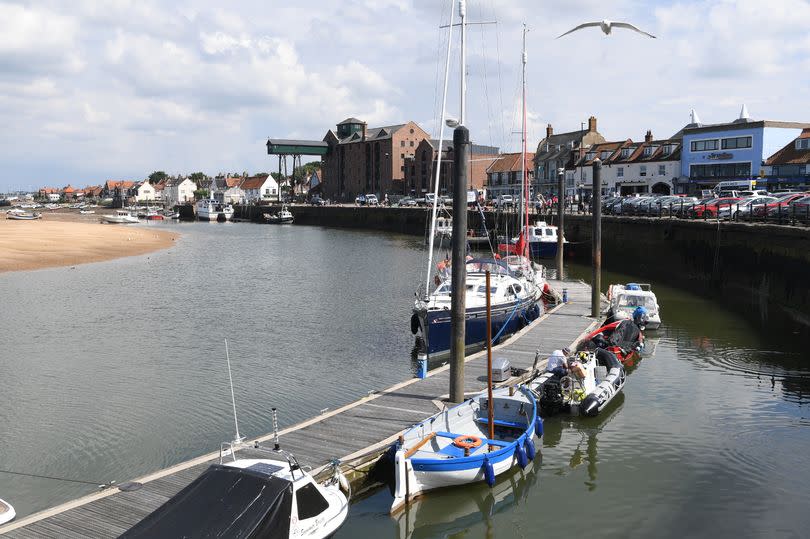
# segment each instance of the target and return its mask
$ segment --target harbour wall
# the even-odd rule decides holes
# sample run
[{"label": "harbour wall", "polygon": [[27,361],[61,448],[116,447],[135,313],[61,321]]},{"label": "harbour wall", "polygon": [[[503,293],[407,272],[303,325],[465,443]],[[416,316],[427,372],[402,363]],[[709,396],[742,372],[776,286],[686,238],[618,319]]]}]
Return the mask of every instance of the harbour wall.
[{"label": "harbour wall", "polygon": [[[782,317],[791,328],[810,333],[810,229],[792,226],[634,217],[602,216],[602,259],[605,270],[652,276],[658,281],[670,282],[702,294],[714,295],[720,300],[748,310],[750,315],[765,320]],[[337,206],[293,206],[296,224],[369,229],[424,236],[430,213],[426,208],[392,208]],[[565,236],[572,244],[569,250],[573,259],[590,264],[592,223],[590,215],[566,215]],[[499,229],[509,220],[514,231],[517,218],[514,214],[500,215],[494,212],[485,212],[488,227],[497,222]],[[237,207],[237,217],[256,220],[264,213],[278,208]],[[468,211],[469,228],[478,228],[482,216],[476,211]]]}]

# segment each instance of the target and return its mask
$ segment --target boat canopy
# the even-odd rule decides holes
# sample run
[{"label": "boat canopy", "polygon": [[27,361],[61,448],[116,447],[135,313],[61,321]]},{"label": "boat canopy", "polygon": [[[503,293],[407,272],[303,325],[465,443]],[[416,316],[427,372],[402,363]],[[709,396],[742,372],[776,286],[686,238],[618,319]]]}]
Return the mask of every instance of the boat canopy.
[{"label": "boat canopy", "polygon": [[120,537],[125,538],[171,538],[184,537],[207,538],[224,537],[241,539],[245,538],[288,539],[293,493],[292,482],[270,475],[272,470],[262,469],[268,464],[258,463],[245,469],[213,464],[198,478]]},{"label": "boat canopy", "polygon": [[509,268],[507,264],[501,260],[478,258],[474,258],[466,261],[466,269],[467,273],[482,273],[488,270],[492,274],[510,274]]}]

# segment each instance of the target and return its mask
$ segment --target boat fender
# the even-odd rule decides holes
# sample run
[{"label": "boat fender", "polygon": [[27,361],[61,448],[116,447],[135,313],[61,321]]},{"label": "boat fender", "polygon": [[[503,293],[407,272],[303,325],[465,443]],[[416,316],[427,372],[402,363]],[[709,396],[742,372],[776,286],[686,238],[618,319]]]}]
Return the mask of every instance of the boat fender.
[{"label": "boat fender", "polygon": [[338,475],[338,481],[340,490],[348,497],[351,491],[349,483],[347,479],[344,474],[340,473]]},{"label": "boat fender", "polygon": [[544,427],[542,418],[539,415],[537,418],[536,416],[535,433],[539,439],[542,436],[544,432]]},{"label": "boat fender", "polygon": [[485,481],[489,487],[493,487],[495,484],[495,475],[493,466],[487,457],[482,464],[484,475]]},{"label": "boat fender", "polygon": [[526,454],[527,458],[528,456],[529,461],[533,461],[536,455],[536,449],[534,444],[531,438],[527,437],[525,442]]},{"label": "boat fender", "polygon": [[414,335],[418,333],[419,329],[419,319],[418,314],[414,313],[411,318],[411,330]]},{"label": "boat fender", "polygon": [[521,469],[525,469],[528,463],[528,460],[526,452],[522,444],[518,443],[515,449],[515,454],[517,462]]}]

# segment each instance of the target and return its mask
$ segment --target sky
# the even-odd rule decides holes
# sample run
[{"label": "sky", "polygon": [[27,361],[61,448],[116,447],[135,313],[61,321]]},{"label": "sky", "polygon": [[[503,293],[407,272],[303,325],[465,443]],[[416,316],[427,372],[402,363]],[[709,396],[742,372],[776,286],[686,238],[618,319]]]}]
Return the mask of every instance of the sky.
[{"label": "sky", "polygon": [[[413,121],[438,136],[447,34],[451,0],[236,1],[136,0],[0,1],[0,191],[51,186],[99,184],[108,179],[142,179],[156,169],[172,174],[270,171],[278,168],[264,148],[268,137],[322,140],[328,129],[349,116],[359,117],[372,127]],[[810,0],[686,0],[682,1],[594,0],[468,0],[468,22],[497,22],[468,29],[468,107],[466,123],[475,142],[517,152],[520,147],[520,55],[523,22],[528,26],[527,105],[529,150],[536,146],[550,122],[557,132],[576,130],[591,115],[598,117],[598,129],[608,140],[641,139],[649,128],[657,139],[671,136],[687,123],[693,107],[705,124],[734,120],[745,102],[753,119],[810,121]],[[578,23],[603,19],[628,21],[657,36],[656,40],[618,29],[608,37],[595,28],[554,39]],[[447,116],[459,117],[459,62],[457,29],[453,36]]]}]

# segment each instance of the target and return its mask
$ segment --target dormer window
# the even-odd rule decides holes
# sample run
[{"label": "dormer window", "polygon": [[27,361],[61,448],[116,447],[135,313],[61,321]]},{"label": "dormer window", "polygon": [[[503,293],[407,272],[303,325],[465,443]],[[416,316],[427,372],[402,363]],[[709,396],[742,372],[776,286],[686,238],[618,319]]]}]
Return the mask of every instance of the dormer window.
[{"label": "dormer window", "polygon": [[586,155],[586,160],[590,160],[589,161],[594,159],[596,154],[594,153],[596,152],[588,152]]},{"label": "dormer window", "polygon": [[610,156],[612,152],[610,151],[602,151],[601,154],[600,159],[604,161],[605,160],[607,160]]},{"label": "dormer window", "polygon": [[623,158],[627,158],[630,156],[633,149],[631,148],[623,148],[621,152],[621,157]]},{"label": "dormer window", "polygon": [[669,155],[671,152],[672,154],[672,146],[670,145],[665,145],[662,150],[662,153],[665,155]]},{"label": "dormer window", "polygon": [[651,156],[654,152],[656,148],[652,146],[645,146],[643,154],[646,158],[647,157]]},{"label": "dormer window", "polygon": [[798,150],[806,149],[810,149],[810,139],[806,138],[802,139],[797,139],[795,144],[795,148]]}]

